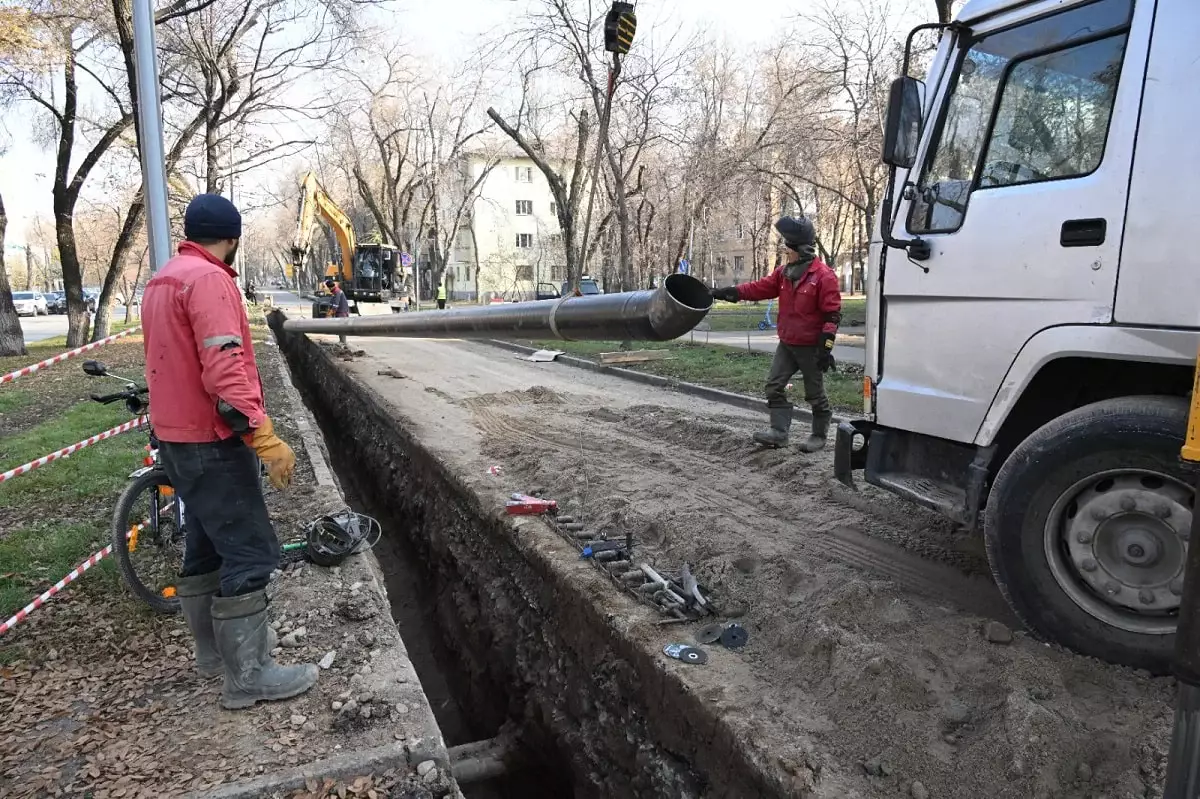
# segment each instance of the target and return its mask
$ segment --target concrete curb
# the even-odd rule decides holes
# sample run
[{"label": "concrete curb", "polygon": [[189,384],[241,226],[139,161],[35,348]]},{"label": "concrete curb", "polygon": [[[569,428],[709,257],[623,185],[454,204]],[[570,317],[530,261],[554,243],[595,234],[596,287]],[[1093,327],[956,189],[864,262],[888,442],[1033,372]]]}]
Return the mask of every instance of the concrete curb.
[{"label": "concrete curb", "polygon": [[[720,403],[751,410],[765,410],[764,399],[628,369],[609,366],[583,358],[564,354],[559,356],[555,362],[670,390]],[[480,342],[499,348],[523,354],[537,352],[536,348],[497,339],[485,339]],[[812,415],[810,409],[793,406],[793,418],[811,422]],[[846,417],[834,415],[833,424],[845,421]]]},{"label": "concrete curb", "polygon": [[277,792],[288,791],[304,788],[307,780],[312,779],[319,782],[327,778],[338,780],[393,768],[411,768],[408,754],[401,744],[393,744],[366,750],[362,750],[313,762],[251,780],[235,783],[210,790],[187,795],[186,799],[254,799],[270,796]]},{"label": "concrete curb", "polygon": [[[302,441],[314,473],[314,477],[318,485],[324,487],[337,488],[336,483],[319,441],[309,421],[310,414],[292,381],[285,358],[281,351],[278,363],[279,371],[283,380],[284,389],[293,408],[292,419],[300,433]],[[278,348],[277,342],[272,341],[273,345]]]}]

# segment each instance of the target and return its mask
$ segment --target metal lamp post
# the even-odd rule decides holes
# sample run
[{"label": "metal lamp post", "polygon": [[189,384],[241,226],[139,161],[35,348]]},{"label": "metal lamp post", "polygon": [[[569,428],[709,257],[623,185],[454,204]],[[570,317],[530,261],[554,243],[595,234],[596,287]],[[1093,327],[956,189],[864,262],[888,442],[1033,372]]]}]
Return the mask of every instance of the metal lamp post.
[{"label": "metal lamp post", "polygon": [[141,144],[141,164],[151,273],[157,271],[171,257],[171,249],[161,103],[156,48],[154,10],[152,0],[132,0],[136,85],[139,99],[137,121]]}]

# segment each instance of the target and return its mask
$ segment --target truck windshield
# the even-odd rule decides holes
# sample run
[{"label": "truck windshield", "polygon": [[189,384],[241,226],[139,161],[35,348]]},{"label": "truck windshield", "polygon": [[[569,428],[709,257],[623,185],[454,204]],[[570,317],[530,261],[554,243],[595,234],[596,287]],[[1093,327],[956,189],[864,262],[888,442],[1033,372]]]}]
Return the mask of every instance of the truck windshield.
[{"label": "truck windshield", "polygon": [[971,191],[1086,175],[1098,168],[1102,157],[1124,52],[1132,0],[1102,0],[967,41],[970,48],[962,56],[909,214],[908,229],[912,233],[952,232],[962,225]]}]

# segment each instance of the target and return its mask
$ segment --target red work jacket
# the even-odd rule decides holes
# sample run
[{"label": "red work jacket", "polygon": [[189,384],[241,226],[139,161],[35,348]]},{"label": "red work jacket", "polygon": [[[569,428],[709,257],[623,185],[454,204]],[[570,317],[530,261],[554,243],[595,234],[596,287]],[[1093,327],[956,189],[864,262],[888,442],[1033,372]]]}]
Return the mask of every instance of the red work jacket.
[{"label": "red work jacket", "polygon": [[142,309],[147,382],[151,401],[151,423],[158,438],[171,443],[211,442],[231,437],[233,432],[216,411],[219,397],[247,416],[251,427],[259,427],[265,417],[264,401],[246,314],[232,269],[198,245],[186,241],[180,244],[177,256],[168,261],[145,287]]},{"label": "red work jacket", "polygon": [[798,281],[788,280],[784,275],[784,266],[779,267],[770,274],[758,280],[737,286],[739,298],[745,301],[755,301],[778,298],[777,335],[782,343],[798,346],[812,346],[818,344],[822,333],[836,333],[838,324],[825,318],[840,311],[841,305],[840,287],[835,273],[819,259],[815,259]]}]

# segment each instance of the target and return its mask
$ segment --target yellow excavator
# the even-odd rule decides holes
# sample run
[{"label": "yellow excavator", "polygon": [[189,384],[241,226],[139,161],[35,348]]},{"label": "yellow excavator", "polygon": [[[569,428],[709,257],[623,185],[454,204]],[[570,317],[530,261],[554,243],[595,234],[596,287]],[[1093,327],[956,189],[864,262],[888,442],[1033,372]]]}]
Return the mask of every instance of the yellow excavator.
[{"label": "yellow excavator", "polygon": [[[301,192],[295,235],[291,251],[294,273],[300,274],[309,251],[317,219],[323,221],[333,232],[339,251],[339,260],[326,265],[325,277],[332,277],[339,283],[348,298],[358,302],[387,302],[400,287],[401,278],[396,274],[400,261],[398,249],[390,244],[357,244],[352,222],[321,186],[313,172],[308,172],[301,182]],[[328,294],[322,279],[317,282],[315,293],[319,296]]]}]

